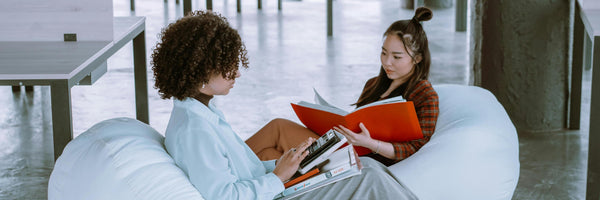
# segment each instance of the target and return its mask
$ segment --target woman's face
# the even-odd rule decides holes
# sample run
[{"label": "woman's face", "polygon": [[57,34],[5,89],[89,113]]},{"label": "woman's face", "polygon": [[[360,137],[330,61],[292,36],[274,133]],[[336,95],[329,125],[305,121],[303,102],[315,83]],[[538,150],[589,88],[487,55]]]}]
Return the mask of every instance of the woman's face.
[{"label": "woman's face", "polygon": [[[224,78],[221,74],[218,74],[214,75],[210,78],[208,83],[204,85],[204,87],[200,86],[200,92],[201,92],[208,95],[226,95],[229,93],[230,89],[234,87],[235,81],[235,79],[231,79],[231,80]],[[239,70],[235,71],[236,75],[235,78],[238,78],[241,76]]]},{"label": "woman's face", "polygon": [[395,34],[389,34],[385,39],[382,47],[381,58],[381,62],[382,66],[386,73],[388,78],[392,79],[394,82],[398,82],[403,83],[412,75],[415,64],[418,63],[420,56],[415,57],[418,61],[415,62],[409,55],[413,55],[413,52],[409,49],[405,49],[404,45],[401,39]]}]

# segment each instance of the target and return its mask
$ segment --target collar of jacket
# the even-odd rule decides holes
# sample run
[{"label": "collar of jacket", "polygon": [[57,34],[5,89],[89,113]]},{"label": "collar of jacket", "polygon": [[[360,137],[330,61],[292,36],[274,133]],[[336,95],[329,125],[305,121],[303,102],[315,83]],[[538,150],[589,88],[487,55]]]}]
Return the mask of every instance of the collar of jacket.
[{"label": "collar of jacket", "polygon": [[212,101],[210,101],[208,106],[205,105],[199,101],[193,98],[186,98],[182,101],[175,99],[174,100],[174,106],[179,107],[181,107],[190,111],[198,115],[215,124],[219,124],[218,123],[221,118],[224,122],[225,120],[224,116],[221,111],[216,108]]}]

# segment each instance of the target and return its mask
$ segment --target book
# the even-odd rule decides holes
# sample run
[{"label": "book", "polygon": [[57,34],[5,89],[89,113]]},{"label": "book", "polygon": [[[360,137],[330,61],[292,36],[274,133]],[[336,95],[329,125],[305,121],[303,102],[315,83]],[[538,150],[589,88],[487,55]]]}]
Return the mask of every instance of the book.
[{"label": "book", "polygon": [[327,133],[323,135],[309,146],[307,149],[309,153],[301,162],[298,171],[299,173],[303,174],[307,172],[317,165],[327,160],[330,155],[336,150],[343,145],[346,144],[347,140],[342,134],[332,129],[330,129]]},{"label": "book", "polygon": [[330,161],[318,168],[320,172],[305,180],[288,187],[282,192],[275,197],[275,199],[283,199],[281,200],[289,199],[313,190],[359,174],[361,173],[358,162],[359,161],[355,154],[354,149],[351,144],[336,151],[329,157]]},{"label": "book", "polygon": [[293,185],[309,178],[315,175],[320,172],[319,168],[314,168],[314,169],[304,174],[298,173],[294,176],[290,180],[285,183],[284,182],[284,187],[287,188],[288,188]]},{"label": "book", "polygon": [[[344,110],[336,107],[324,100],[318,92],[314,90],[316,103],[310,103],[305,101],[301,101],[297,103],[291,103],[292,108],[301,122],[308,128],[318,134],[322,135],[335,126],[342,125],[355,132],[362,132],[358,124],[362,122],[369,131],[372,138],[383,141],[396,142],[408,141],[422,138],[423,136],[414,105],[412,101],[407,101],[401,96],[399,96],[375,102],[362,106],[350,112]],[[372,152],[367,148],[355,146],[355,148],[358,154],[362,156]]]}]

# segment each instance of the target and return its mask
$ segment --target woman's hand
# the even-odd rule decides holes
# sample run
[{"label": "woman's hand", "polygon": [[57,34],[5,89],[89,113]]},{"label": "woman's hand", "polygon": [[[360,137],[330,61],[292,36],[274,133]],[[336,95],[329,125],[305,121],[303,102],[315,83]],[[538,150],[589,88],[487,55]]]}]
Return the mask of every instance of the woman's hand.
[{"label": "woman's hand", "polygon": [[376,145],[377,141],[371,138],[370,133],[363,123],[360,123],[359,126],[361,130],[361,132],[360,133],[356,133],[349,129],[341,125],[335,126],[333,129],[338,132],[345,136],[348,142],[349,143],[355,146],[360,146],[370,148]]},{"label": "woman's hand", "polygon": [[289,179],[295,174],[299,167],[300,162],[307,156],[309,152],[305,150],[316,140],[311,137],[297,147],[291,149],[283,154],[280,159],[277,160],[275,169],[273,171],[274,174],[278,176],[281,181],[284,182]]}]

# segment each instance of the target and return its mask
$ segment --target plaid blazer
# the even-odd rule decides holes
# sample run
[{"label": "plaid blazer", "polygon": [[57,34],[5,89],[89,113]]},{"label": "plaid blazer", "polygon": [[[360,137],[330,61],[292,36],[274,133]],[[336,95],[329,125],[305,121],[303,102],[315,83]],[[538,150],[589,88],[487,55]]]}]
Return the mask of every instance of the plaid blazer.
[{"label": "plaid blazer", "polygon": [[[369,156],[379,161],[388,166],[398,162],[410,156],[420,149],[423,145],[429,141],[435,130],[435,127],[439,113],[439,102],[437,94],[428,80],[421,80],[415,87],[412,92],[408,93],[407,97],[403,97],[408,101],[413,101],[424,137],[420,139],[403,142],[391,142],[394,148],[394,158],[390,159],[376,154],[370,154]],[[375,78],[371,78],[365,85],[363,92],[364,93],[366,89],[371,87],[375,82]],[[390,95],[388,98],[393,96]]]}]

